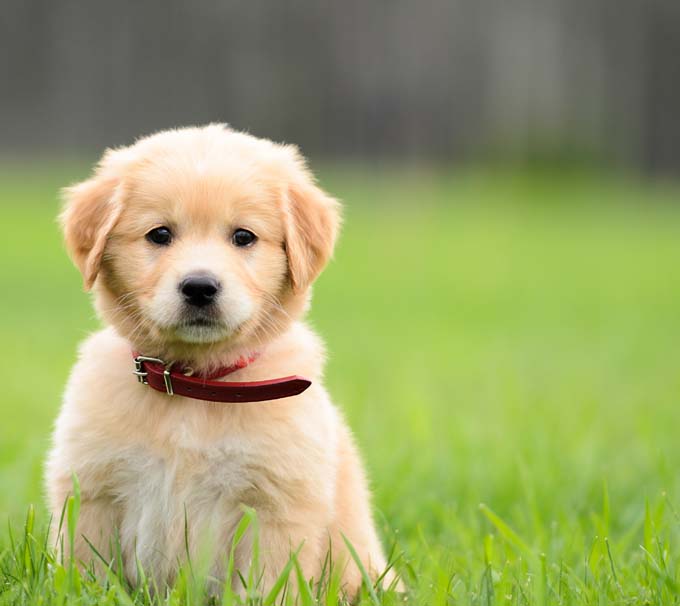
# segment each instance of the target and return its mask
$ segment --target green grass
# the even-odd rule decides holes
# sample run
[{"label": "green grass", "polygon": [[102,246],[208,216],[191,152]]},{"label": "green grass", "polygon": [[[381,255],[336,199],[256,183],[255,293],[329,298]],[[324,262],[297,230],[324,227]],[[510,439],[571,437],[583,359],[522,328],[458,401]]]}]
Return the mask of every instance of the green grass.
[{"label": "green grass", "polygon": [[[447,176],[419,173],[328,171],[323,183],[347,202],[346,225],[335,259],[317,284],[311,321],[329,344],[328,387],[354,428],[371,476],[379,525],[410,588],[408,604],[675,604],[680,602],[680,365],[678,354],[680,334],[680,189],[608,177],[566,174],[540,175],[475,173]],[[97,324],[77,274],[66,258],[55,223],[57,188],[83,173],[65,168],[59,171],[5,173],[0,183],[1,334],[0,513],[14,531],[0,531],[0,603],[145,603],[153,599],[111,578],[105,587],[52,560],[40,546],[47,519],[41,493],[41,466],[63,386],[79,340]],[[166,599],[167,603],[201,603],[203,593],[185,579]],[[30,502],[37,508],[26,539],[22,525]],[[300,603],[312,603],[315,596],[304,594]],[[332,590],[322,602],[335,603]],[[377,596],[389,604],[396,596]]]}]

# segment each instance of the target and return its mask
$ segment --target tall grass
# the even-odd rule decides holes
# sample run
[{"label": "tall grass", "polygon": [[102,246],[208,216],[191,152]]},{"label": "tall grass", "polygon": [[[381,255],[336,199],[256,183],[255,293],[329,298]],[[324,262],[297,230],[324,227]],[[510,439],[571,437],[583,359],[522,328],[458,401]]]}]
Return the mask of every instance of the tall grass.
[{"label": "tall grass", "polygon": [[[4,604],[110,604],[156,606],[176,604],[220,604],[224,606],[253,605],[266,606],[299,604],[305,606],[324,604],[336,606],[351,603],[389,604],[404,600],[392,587],[383,587],[382,576],[375,581],[369,577],[351,543],[345,539],[355,564],[360,568],[364,579],[359,595],[348,595],[341,586],[341,572],[327,555],[319,578],[306,578],[297,557],[302,545],[290,554],[289,560],[272,584],[266,586],[260,561],[259,528],[256,510],[243,506],[243,515],[235,530],[231,543],[223,552],[222,578],[214,577],[212,558],[204,557],[200,547],[192,549],[187,535],[185,557],[177,565],[175,580],[170,586],[162,585],[137,561],[133,580],[126,575],[121,546],[116,537],[112,538],[108,557],[93,546],[86,537],[82,537],[90,546],[90,557],[84,562],[71,557],[76,540],[80,539],[78,524],[81,496],[78,480],[74,476],[72,493],[67,499],[55,532],[50,532],[50,523],[43,531],[36,528],[35,508],[29,507],[22,534],[16,538],[10,526],[7,546],[0,555],[0,602]],[[247,535],[252,546],[250,560],[246,570],[236,569],[236,551]]]}]

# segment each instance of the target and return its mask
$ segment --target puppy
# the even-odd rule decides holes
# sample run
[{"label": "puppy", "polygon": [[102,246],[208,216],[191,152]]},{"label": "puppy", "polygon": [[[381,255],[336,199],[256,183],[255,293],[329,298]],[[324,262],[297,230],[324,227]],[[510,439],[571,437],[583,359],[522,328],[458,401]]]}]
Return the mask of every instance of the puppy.
[{"label": "puppy", "polygon": [[[339,203],[318,188],[297,149],[239,133],[221,125],[159,132],[129,147],[107,151],[90,179],[65,190],[66,206],[61,216],[67,249],[94,296],[95,309],[108,326],[85,340],[69,379],[46,467],[47,494],[54,517],[58,520],[76,474],[81,488],[81,506],[74,556],[84,563],[96,559],[89,543],[108,558],[119,544],[127,577],[135,582],[138,562],[159,584],[172,583],[179,562],[197,552],[209,538],[214,575],[224,578],[224,564],[245,505],[256,510],[259,524],[260,562],[265,587],[273,583],[295,550],[306,579],[319,579],[328,552],[349,594],[358,591],[361,573],[348,555],[343,535],[353,544],[366,570],[375,578],[386,564],[372,519],[365,476],[350,431],[322,385],[324,350],[321,341],[301,320],[310,300],[310,286],[329,260],[340,224]],[[249,567],[253,537],[236,547],[235,568],[245,573]]]}]

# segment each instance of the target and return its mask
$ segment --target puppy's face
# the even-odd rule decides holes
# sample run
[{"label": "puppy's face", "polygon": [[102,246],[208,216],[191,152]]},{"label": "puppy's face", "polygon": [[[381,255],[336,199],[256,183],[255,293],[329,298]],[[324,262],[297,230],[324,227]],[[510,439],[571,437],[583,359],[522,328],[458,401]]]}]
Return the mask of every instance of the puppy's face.
[{"label": "puppy's face", "polygon": [[99,312],[144,352],[190,356],[198,349],[241,346],[250,342],[255,346],[280,331],[303,309],[306,291],[331,254],[338,224],[337,203],[315,187],[297,151],[215,126],[162,133],[143,140],[129,148],[107,153],[93,179],[67,190],[68,204],[63,216],[67,244],[89,287],[95,283]]},{"label": "puppy's face", "polygon": [[165,166],[154,165],[143,167],[128,181],[127,202],[116,225],[112,229],[104,258],[102,275],[113,290],[134,300],[137,317],[159,337],[169,342],[214,343],[231,338],[267,321],[272,315],[272,306],[278,305],[286,285],[288,268],[281,208],[277,196],[276,184],[268,181],[266,166],[257,181],[244,178],[235,171],[213,164],[201,165],[200,161],[192,168],[175,167],[174,176],[169,178]]}]

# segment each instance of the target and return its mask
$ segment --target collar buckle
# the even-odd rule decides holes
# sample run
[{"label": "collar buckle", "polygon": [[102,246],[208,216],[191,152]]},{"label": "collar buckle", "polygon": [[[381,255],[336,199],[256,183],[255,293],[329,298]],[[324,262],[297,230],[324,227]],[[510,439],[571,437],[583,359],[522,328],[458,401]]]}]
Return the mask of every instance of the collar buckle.
[{"label": "collar buckle", "polygon": [[171,379],[171,369],[175,362],[174,361],[166,362],[162,359],[139,355],[134,358],[135,369],[133,373],[137,378],[139,382],[148,385],[148,379],[147,381],[148,372],[144,370],[143,363],[146,362],[150,362],[162,365],[164,367],[163,376],[166,392],[170,396],[174,395],[174,391]]}]

